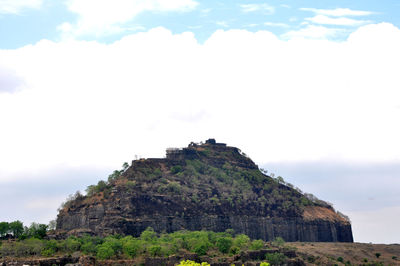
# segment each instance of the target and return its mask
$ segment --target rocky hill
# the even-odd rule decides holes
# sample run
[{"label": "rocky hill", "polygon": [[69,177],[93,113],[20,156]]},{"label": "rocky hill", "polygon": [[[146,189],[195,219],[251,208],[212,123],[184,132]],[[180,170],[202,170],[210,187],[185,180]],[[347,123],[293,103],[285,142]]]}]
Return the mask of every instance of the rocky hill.
[{"label": "rocky hill", "polygon": [[133,161],[132,165],[121,171],[115,171],[109,178],[108,182],[101,181],[95,186],[89,186],[86,197],[78,194],[64,205],[57,218],[57,229],[59,233],[100,235],[119,234],[137,236],[149,226],[158,232],[171,232],[184,229],[189,230],[209,230],[219,232],[232,229],[237,233],[243,233],[255,239],[271,240],[279,236],[287,241],[342,242],[353,242],[351,224],[344,216],[336,213],[332,207],[322,201],[311,199],[278,178],[273,178],[261,172],[256,164],[238,149],[209,139],[203,144],[192,143],[185,149],[168,149],[166,158],[156,159],[142,159]]}]

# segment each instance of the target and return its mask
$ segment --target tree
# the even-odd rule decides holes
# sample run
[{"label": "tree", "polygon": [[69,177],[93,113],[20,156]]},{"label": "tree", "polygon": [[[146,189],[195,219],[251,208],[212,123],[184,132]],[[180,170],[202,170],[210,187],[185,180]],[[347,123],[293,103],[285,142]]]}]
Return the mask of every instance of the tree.
[{"label": "tree", "polygon": [[11,222],[9,225],[9,229],[15,238],[17,238],[19,237],[23,234],[24,230],[23,223],[17,220],[18,221]]},{"label": "tree", "polygon": [[56,220],[51,220],[48,225],[48,230],[55,230],[56,228]]},{"label": "tree", "polygon": [[228,253],[233,243],[232,238],[230,237],[222,237],[217,239],[216,245],[218,248],[220,252],[224,253]]},{"label": "tree", "polygon": [[129,164],[126,162],[124,162],[122,166],[123,167],[123,171],[124,171],[128,170],[126,169],[129,168]]},{"label": "tree", "polygon": [[108,176],[108,182],[110,183],[115,180],[116,180],[120,177],[121,173],[123,170],[121,172],[117,170],[114,170],[114,172]]},{"label": "tree", "polygon": [[27,228],[27,232],[26,233],[27,237],[31,237],[41,239],[43,239],[46,235],[47,230],[48,226],[44,224],[40,224],[36,223],[33,222],[29,228]]},{"label": "tree", "polygon": [[0,222],[0,237],[2,237],[6,236],[9,231],[9,223],[7,222]]}]

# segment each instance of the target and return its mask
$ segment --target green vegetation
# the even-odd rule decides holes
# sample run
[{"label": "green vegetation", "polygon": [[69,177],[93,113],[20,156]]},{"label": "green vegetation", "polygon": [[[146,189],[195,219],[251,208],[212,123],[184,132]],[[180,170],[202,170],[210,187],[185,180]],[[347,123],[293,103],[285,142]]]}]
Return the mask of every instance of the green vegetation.
[{"label": "green vegetation", "polygon": [[[95,185],[88,186],[86,190],[86,197],[78,192],[70,196],[60,209],[80,206],[80,202],[85,201],[89,204],[94,200],[108,199],[113,192],[135,194],[135,192],[146,193],[155,199],[160,196],[169,197],[175,201],[179,198],[184,202],[198,205],[198,209],[208,209],[212,206],[218,206],[225,209],[230,208],[235,211],[248,209],[250,204],[255,214],[270,217],[282,216],[289,217],[296,217],[302,214],[305,207],[314,205],[330,207],[329,203],[317,199],[314,195],[305,193],[284,180],[281,176],[277,177],[263,169],[257,169],[253,162],[239,150],[235,148],[215,149],[206,145],[197,146],[193,144],[190,149],[197,155],[173,162],[149,160],[142,159],[135,161],[135,166],[128,169],[129,165],[125,162],[122,169],[113,171],[108,177],[107,181],[101,180]],[[184,215],[182,212],[175,215]]]},{"label": "green vegetation", "polygon": [[210,266],[210,264],[206,262],[198,263],[195,262],[190,260],[185,260],[187,261],[181,261],[180,264],[176,265],[179,266]]},{"label": "green vegetation", "polygon": [[[71,236],[64,240],[48,240],[36,238],[34,233],[30,238],[13,241],[2,241],[0,247],[0,257],[17,257],[40,256],[51,257],[49,256],[72,254],[75,252],[80,252],[84,254],[94,256],[98,259],[102,260],[109,259],[133,259],[139,257],[164,257],[176,254],[181,254],[187,252],[192,252],[201,256],[205,255],[214,256],[231,256],[250,249],[260,249],[265,247],[266,243],[261,240],[254,240],[252,243],[247,235],[241,234],[234,236],[232,230],[228,230],[224,232],[217,233],[209,231],[180,231],[168,234],[157,234],[152,228],[148,228],[138,237],[127,236],[123,237],[118,235],[108,236],[104,238],[87,236],[81,237],[75,237]],[[266,258],[267,262],[272,264],[282,259],[281,255],[271,256]],[[42,228],[36,224],[33,224],[29,229]]]},{"label": "green vegetation", "polygon": [[43,239],[46,235],[49,226],[44,224],[33,223],[28,227],[23,225],[23,223],[17,220],[9,223],[7,222],[0,222],[0,239],[7,239],[11,238],[18,239],[25,239],[30,238]]},{"label": "green vegetation", "polygon": [[267,255],[266,253],[266,258],[265,258],[270,264],[271,265],[283,265],[286,260],[286,258],[284,254],[280,253],[268,253]]}]

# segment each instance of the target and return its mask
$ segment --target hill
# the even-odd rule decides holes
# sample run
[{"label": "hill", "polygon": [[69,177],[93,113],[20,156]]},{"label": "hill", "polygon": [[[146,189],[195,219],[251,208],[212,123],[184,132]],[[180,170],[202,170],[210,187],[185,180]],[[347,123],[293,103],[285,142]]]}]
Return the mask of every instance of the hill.
[{"label": "hill", "polygon": [[206,230],[221,232],[232,229],[237,233],[244,233],[254,239],[272,240],[279,236],[288,241],[353,242],[350,221],[338,213],[327,203],[302,193],[286,183],[280,178],[273,178],[262,172],[254,162],[238,149],[209,139],[203,144],[192,143],[182,149],[168,149],[166,158],[134,160],[130,166],[126,165],[124,170],[114,172],[109,178],[108,182],[101,181],[96,185],[88,187],[86,196],[77,194],[67,202],[60,211],[57,218],[57,229],[59,234],[76,235],[88,234],[101,236],[116,234],[139,236],[147,227],[152,227],[157,232],[172,232],[180,230]]}]

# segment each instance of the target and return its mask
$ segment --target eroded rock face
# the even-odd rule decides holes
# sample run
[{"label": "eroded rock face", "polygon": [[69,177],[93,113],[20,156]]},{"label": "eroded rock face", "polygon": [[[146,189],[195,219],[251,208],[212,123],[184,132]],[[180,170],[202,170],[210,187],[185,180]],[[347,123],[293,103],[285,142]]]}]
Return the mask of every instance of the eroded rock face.
[{"label": "eroded rock face", "polygon": [[57,229],[72,234],[81,234],[88,233],[96,235],[120,234],[137,236],[149,226],[158,232],[171,232],[179,230],[210,230],[220,232],[231,228],[237,233],[243,233],[254,239],[271,240],[279,236],[288,241],[330,241],[353,242],[350,222],[338,215],[331,207],[308,201],[301,193],[261,173],[256,165],[238,149],[210,141],[203,145],[191,144],[187,148],[168,150],[166,159],[136,160],[119,178],[115,180],[103,191],[87,197],[82,197],[68,204],[60,211],[57,221]]}]

